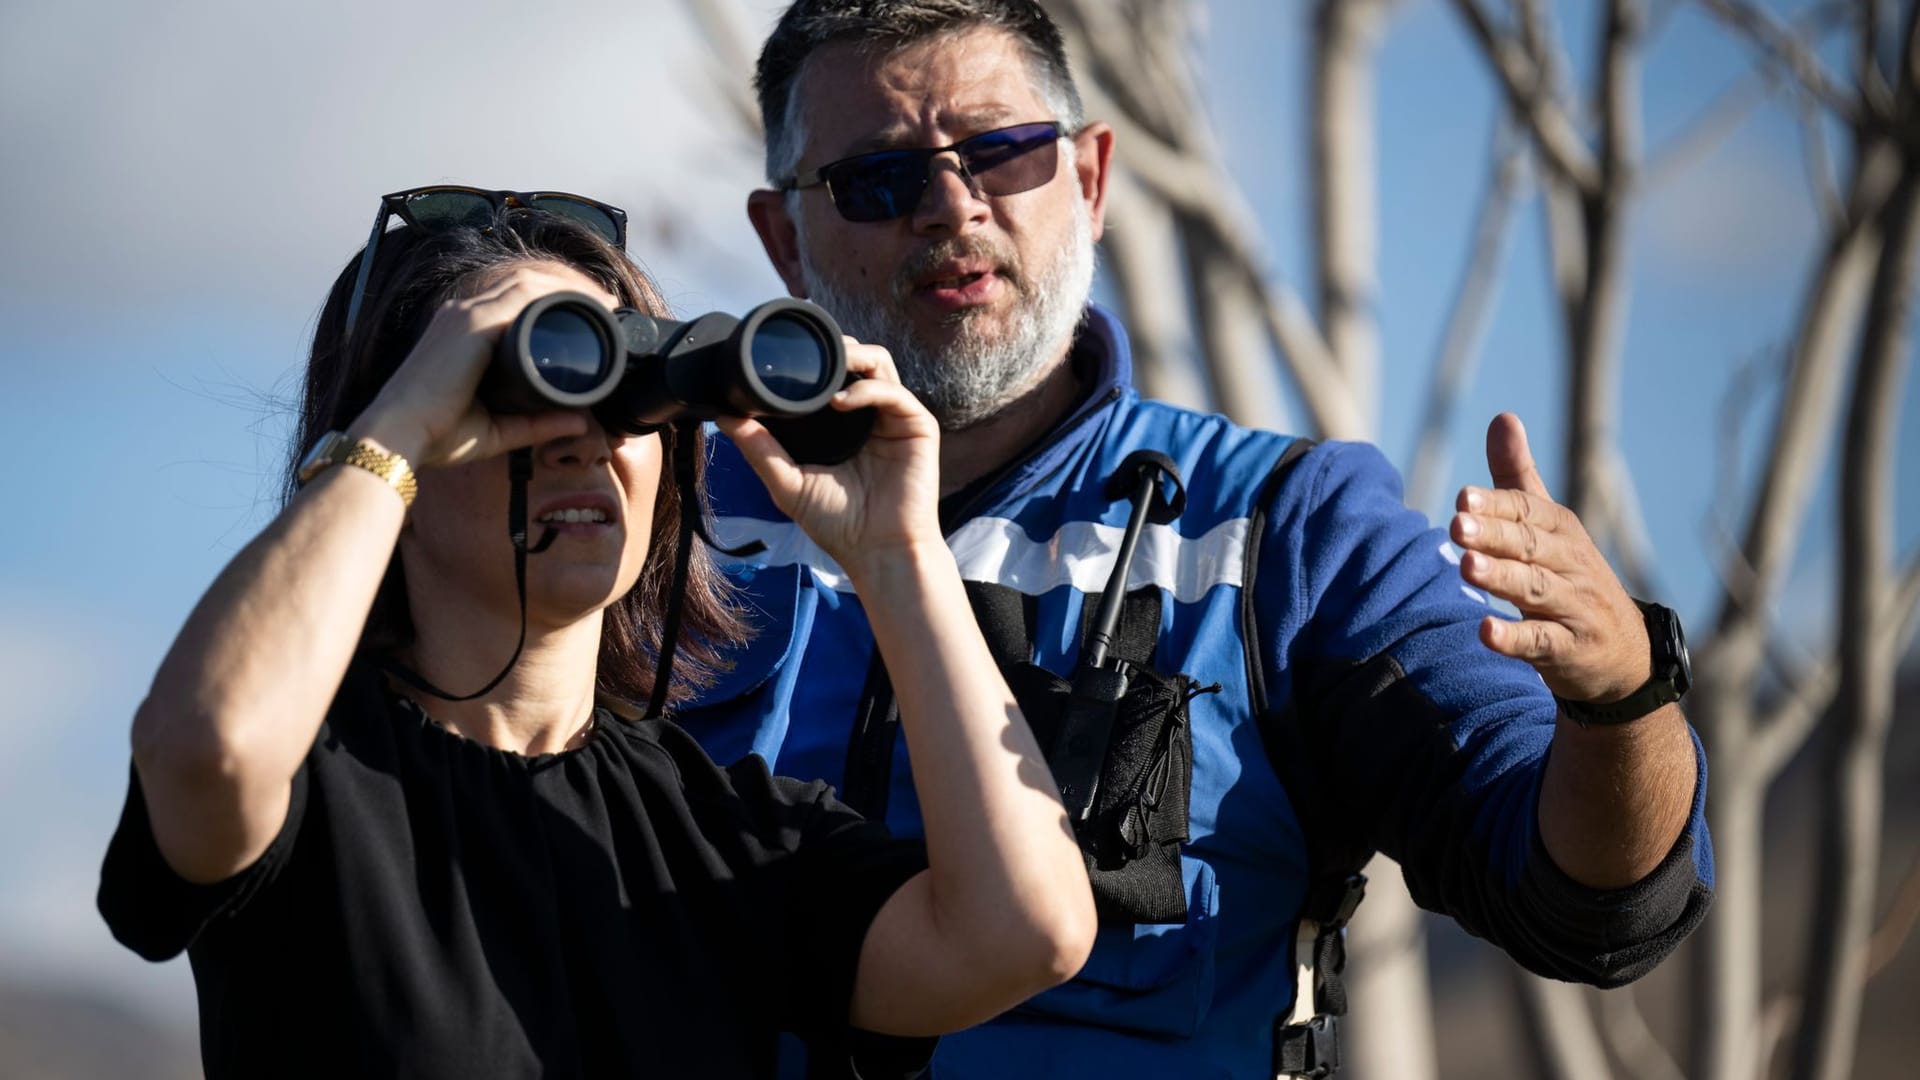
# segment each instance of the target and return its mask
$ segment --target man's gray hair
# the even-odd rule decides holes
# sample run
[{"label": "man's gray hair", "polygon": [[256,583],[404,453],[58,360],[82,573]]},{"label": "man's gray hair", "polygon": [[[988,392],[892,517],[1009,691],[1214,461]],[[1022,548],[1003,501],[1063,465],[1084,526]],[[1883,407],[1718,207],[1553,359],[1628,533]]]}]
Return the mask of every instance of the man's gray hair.
[{"label": "man's gray hair", "polygon": [[883,55],[934,37],[980,28],[998,29],[1011,35],[1026,53],[1035,88],[1055,119],[1071,134],[1084,126],[1084,110],[1067,61],[1060,29],[1034,0],[796,0],[782,15],[759,56],[755,81],[764,128],[768,179],[776,184],[795,173],[806,142],[795,86],[808,58],[825,45],[847,43]]}]

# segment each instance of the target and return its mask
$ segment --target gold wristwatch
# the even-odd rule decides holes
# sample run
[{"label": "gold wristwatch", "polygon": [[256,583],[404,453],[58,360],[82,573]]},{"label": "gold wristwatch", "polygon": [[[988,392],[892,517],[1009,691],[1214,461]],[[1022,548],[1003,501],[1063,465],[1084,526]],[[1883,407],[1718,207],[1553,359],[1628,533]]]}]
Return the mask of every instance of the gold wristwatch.
[{"label": "gold wristwatch", "polygon": [[329,467],[340,464],[355,466],[377,475],[399,493],[405,505],[410,507],[417,492],[416,479],[408,462],[401,455],[381,450],[366,440],[353,440],[343,432],[335,431],[325,434],[301,462],[296,476],[303,486]]}]

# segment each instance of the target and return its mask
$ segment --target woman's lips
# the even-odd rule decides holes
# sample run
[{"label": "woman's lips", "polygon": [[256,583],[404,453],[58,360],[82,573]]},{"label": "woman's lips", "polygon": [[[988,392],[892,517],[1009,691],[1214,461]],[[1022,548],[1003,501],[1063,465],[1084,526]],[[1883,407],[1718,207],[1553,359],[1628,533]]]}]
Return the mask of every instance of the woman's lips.
[{"label": "woman's lips", "polygon": [[604,534],[618,527],[618,515],[608,499],[597,496],[565,498],[549,504],[534,515],[530,523],[536,531],[550,529],[561,535],[595,535]]}]

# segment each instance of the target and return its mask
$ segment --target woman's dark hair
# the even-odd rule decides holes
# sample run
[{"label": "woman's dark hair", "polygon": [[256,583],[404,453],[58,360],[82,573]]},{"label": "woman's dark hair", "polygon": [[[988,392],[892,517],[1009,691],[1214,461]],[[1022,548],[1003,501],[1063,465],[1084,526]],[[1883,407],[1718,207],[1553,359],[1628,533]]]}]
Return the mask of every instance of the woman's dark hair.
[{"label": "woman's dark hair", "polygon": [[[419,340],[440,305],[477,277],[533,261],[553,261],[579,270],[629,306],[659,317],[670,316],[655,287],[623,252],[592,231],[561,216],[520,208],[505,208],[487,228],[465,227],[431,230],[403,226],[381,237],[356,324],[349,333],[344,316],[364,251],[348,263],[334,283],[320,316],[305,375],[298,429],[286,475],[285,499],[297,490],[296,466],[327,431],[345,429],[370,403]],[[651,524],[652,540],[635,587],[605,610],[596,688],[631,702],[645,702],[651,694],[661,629],[671,598],[671,569],[677,550],[681,493],[673,481],[675,454],[692,455],[698,513],[709,515],[704,486],[705,436],[697,432],[686,447],[672,428],[662,432],[663,466]],[[714,679],[724,647],[750,635],[724,574],[698,539],[693,542],[670,700],[681,700]],[[401,560],[391,562],[362,636],[362,649],[389,652],[407,645],[413,634]]]}]

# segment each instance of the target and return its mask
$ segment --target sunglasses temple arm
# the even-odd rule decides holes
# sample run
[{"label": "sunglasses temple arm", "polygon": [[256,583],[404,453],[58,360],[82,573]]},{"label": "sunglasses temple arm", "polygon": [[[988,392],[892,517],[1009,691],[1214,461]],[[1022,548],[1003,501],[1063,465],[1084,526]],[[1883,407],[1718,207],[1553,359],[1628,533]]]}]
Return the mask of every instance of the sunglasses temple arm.
[{"label": "sunglasses temple arm", "polygon": [[378,243],[382,236],[390,214],[387,204],[384,200],[377,215],[367,243],[362,251],[356,278],[347,309],[343,334],[350,334],[365,296],[365,292]]}]

